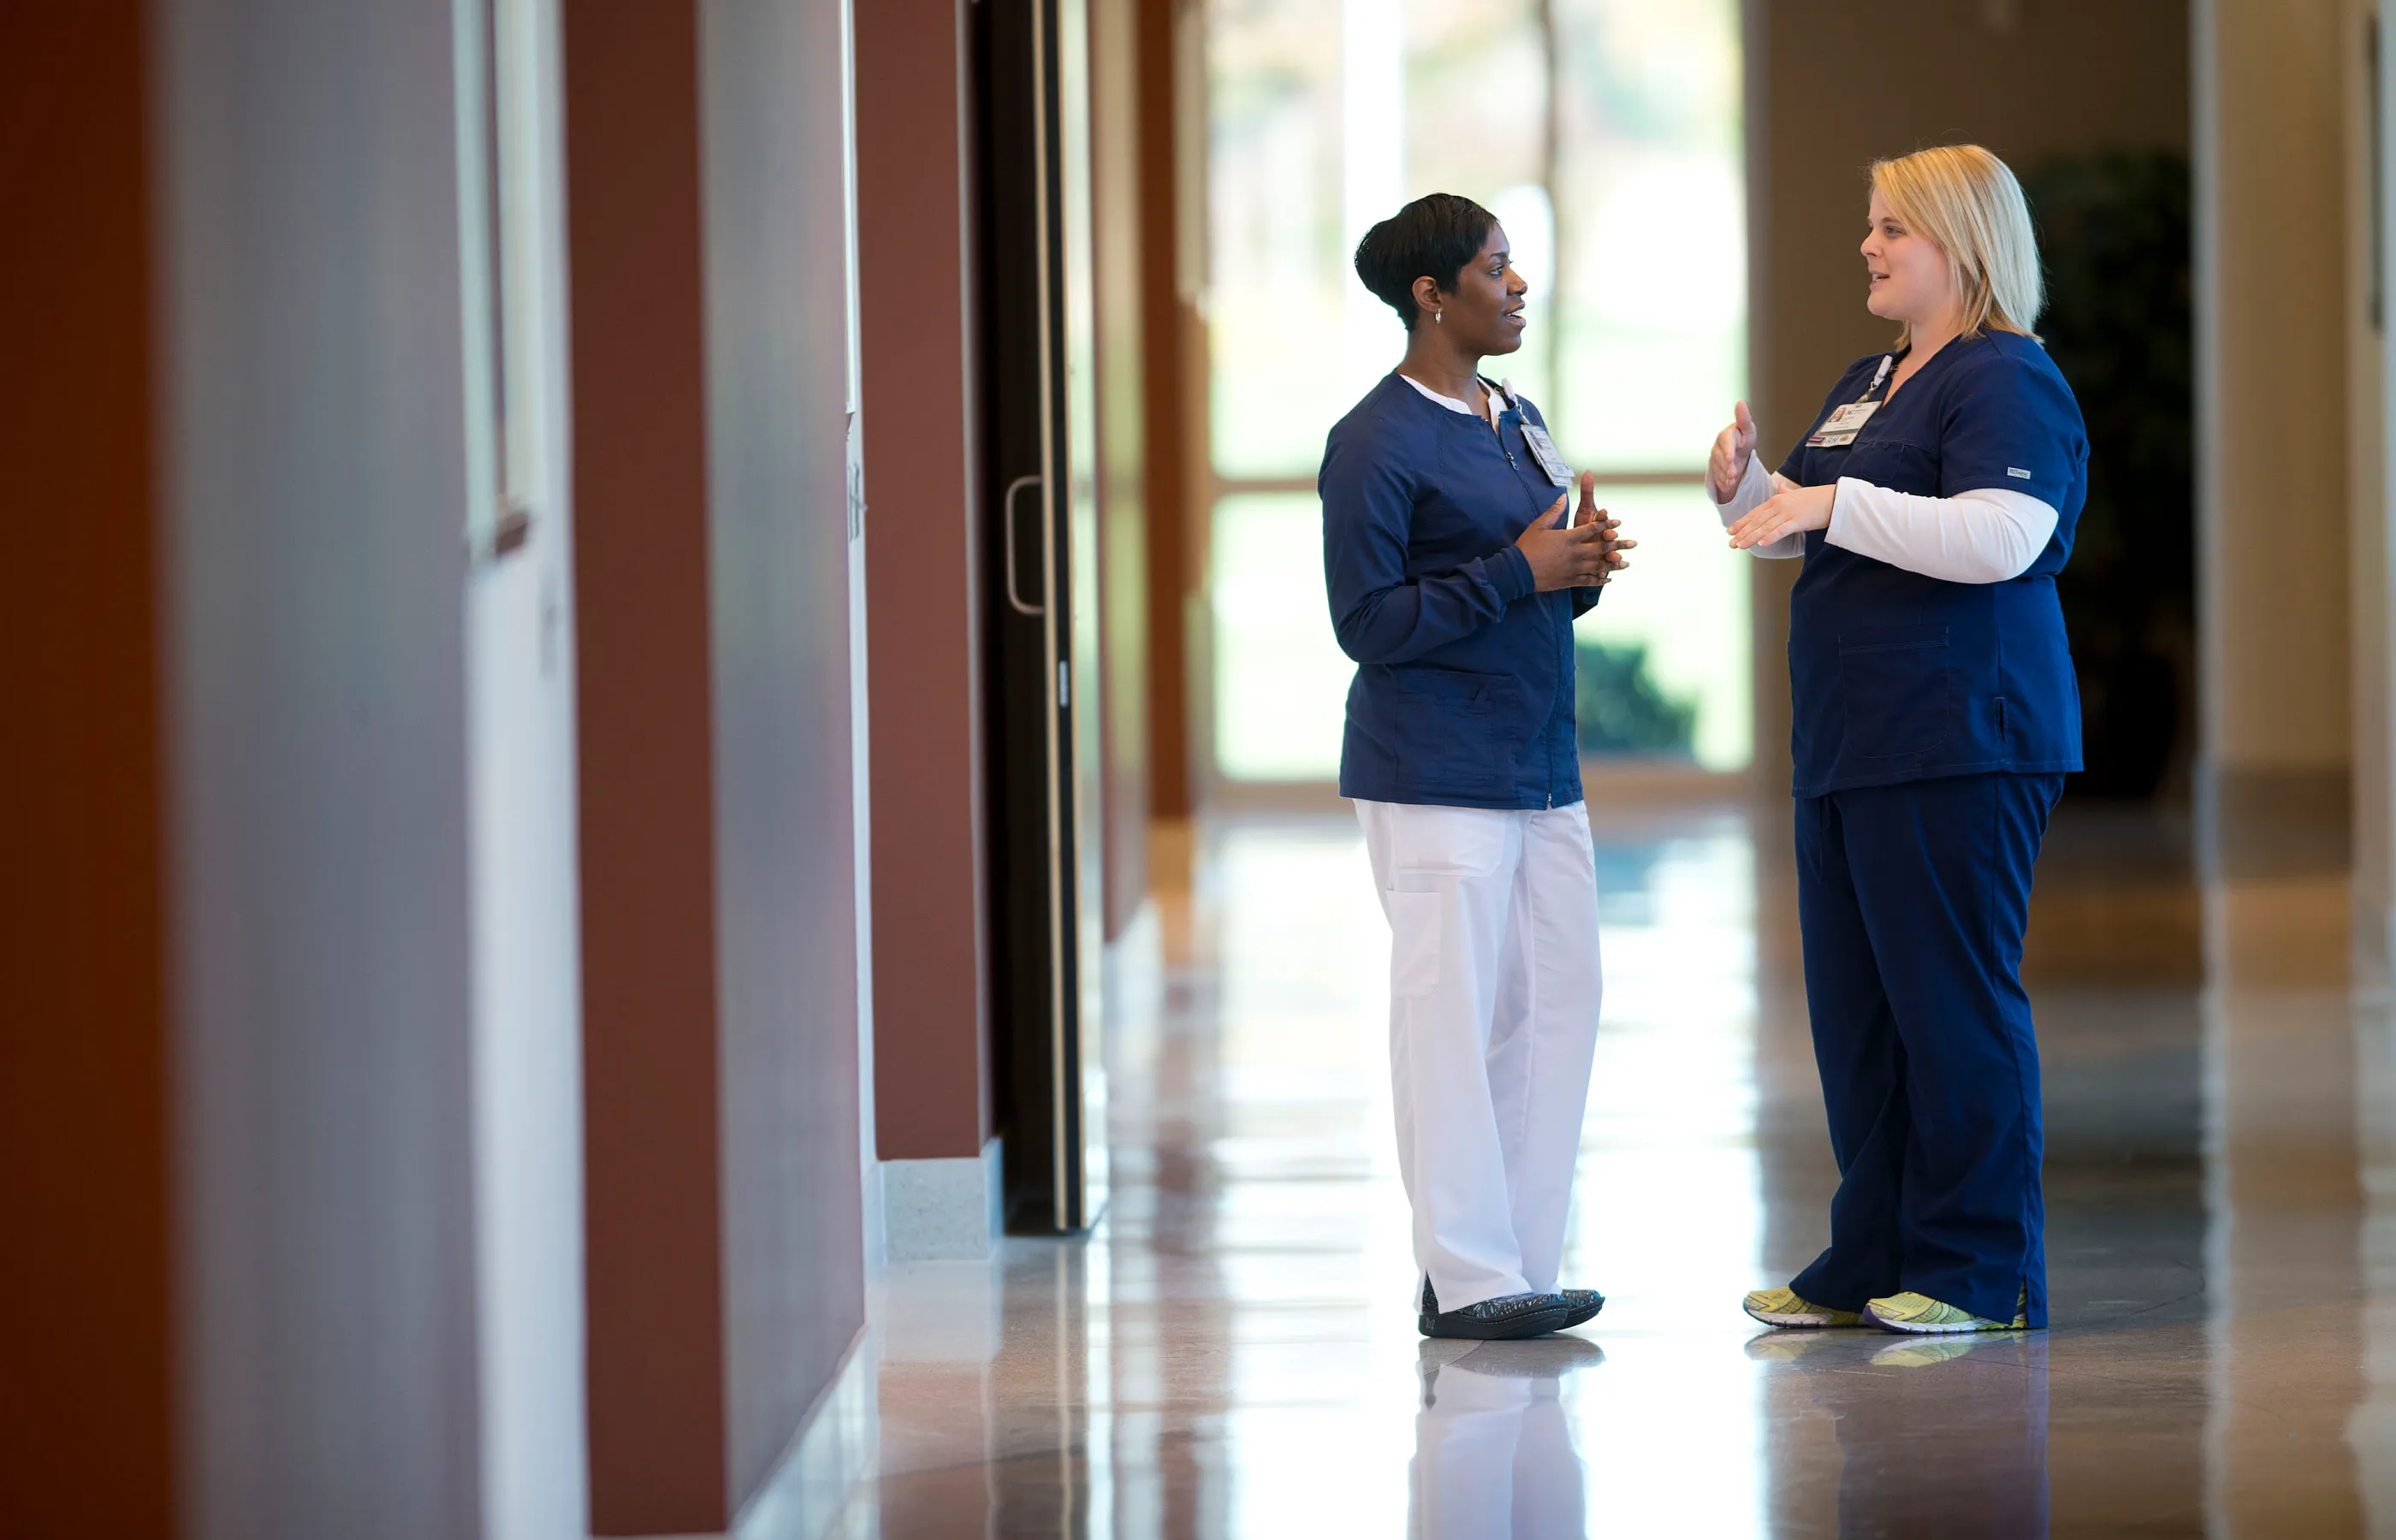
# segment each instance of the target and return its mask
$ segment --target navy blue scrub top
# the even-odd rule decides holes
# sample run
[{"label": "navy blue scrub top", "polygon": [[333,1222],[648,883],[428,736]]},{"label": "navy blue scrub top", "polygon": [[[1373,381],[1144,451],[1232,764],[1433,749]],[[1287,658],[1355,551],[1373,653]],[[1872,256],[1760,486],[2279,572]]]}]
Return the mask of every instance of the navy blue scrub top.
[{"label": "navy blue scrub top", "polygon": [[1536,406],[1517,395],[1498,424],[1438,405],[1393,371],[1330,431],[1318,482],[1324,518],[1324,559],[1331,617],[1339,645],[1360,665],[1348,695],[1339,790],[1349,799],[1511,810],[1565,806],[1580,802],[1572,620],[1598,602],[1600,587],[1537,592],[1528,562],[1514,542],[1568,488],[1552,484],[1524,438],[1524,419],[1545,429]]},{"label": "navy blue scrub top", "polygon": [[[1798,797],[1938,777],[1997,771],[2044,773],[2082,769],[2081,708],[2054,577],[2065,564],[2086,493],[2087,442],[2082,416],[2069,386],[2039,343],[2015,333],[1994,332],[1950,341],[1864,424],[1850,446],[1797,445],[1779,472],[1799,485],[1817,487],[1848,476],[1907,494],[1944,498],[1988,487],[2027,494],[2057,508],[2059,519],[2050,542],[2022,575],[1998,583],[1968,584],[1931,578],[1827,543],[1823,530],[1806,534],[1804,569],[1792,591],[1789,647],[1792,697],[1793,790]],[[1857,361],[1831,391],[1807,439],[1837,407],[1864,399],[1884,354]]]}]

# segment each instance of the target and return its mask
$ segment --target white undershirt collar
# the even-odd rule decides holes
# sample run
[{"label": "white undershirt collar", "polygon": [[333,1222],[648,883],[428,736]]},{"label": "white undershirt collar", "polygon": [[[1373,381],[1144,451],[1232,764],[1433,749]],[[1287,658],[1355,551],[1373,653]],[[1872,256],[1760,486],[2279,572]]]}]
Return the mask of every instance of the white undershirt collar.
[{"label": "white undershirt collar", "polygon": [[[1427,399],[1458,414],[1479,418],[1482,415],[1464,401],[1439,392],[1401,372],[1398,376]],[[1513,394],[1510,378],[1500,380],[1498,385],[1487,392],[1488,421],[1495,429],[1501,409],[1500,395],[1511,400]]]}]

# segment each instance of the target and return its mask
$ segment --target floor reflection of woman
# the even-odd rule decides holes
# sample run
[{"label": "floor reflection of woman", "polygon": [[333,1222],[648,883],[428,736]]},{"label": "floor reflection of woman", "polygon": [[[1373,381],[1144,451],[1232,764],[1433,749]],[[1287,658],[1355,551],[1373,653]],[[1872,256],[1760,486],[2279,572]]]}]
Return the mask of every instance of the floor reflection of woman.
[{"label": "floor reflection of woman", "polygon": [[1583,1540],[1587,1503],[1583,1468],[1563,1404],[1561,1381],[1575,1370],[1603,1364],[1605,1354],[1592,1342],[1570,1336],[1518,1343],[1423,1342],[1418,1351],[1419,1397],[1406,1540]]},{"label": "floor reflection of woman", "polygon": [[[2034,1334],[1858,1339],[1773,1333],[1754,1338],[1749,1356],[1774,1365],[1763,1380],[1764,1402],[1776,1431],[1767,1454],[1775,1500],[1771,1533],[1830,1533],[1831,1516],[1819,1510],[1834,1490],[1836,1533],[1843,1537],[1937,1536],[1939,1540],[2044,1540],[2050,1532],[2048,1338]],[[1835,1440],[1836,1477],[1816,1462],[1828,1454],[1808,1426],[1807,1412],[1828,1414]],[[2113,1533],[2081,1515],[2080,1533]],[[2150,1516],[2149,1533],[2164,1533],[2172,1526]]]},{"label": "floor reflection of woman", "polygon": [[1791,595],[1790,644],[1799,901],[1809,1016],[1841,1181],[1830,1212],[1830,1246],[1786,1287],[1748,1294],[1747,1312],[1774,1326],[1876,1325],[1901,1332],[1970,1332],[2046,1324],[2038,1052],[2019,969],[2033,865],[2065,773],[2082,767],[2079,702],[2054,577],[2065,564],[2086,488],[2084,427],[2069,386],[2031,333],[2043,299],[2028,206],[2010,170],[1983,149],[1930,149],[1873,166],[1866,259],[1870,311],[1901,325],[1897,348],[1850,365],[1777,476],[1763,471],[1745,404],[1714,446],[1711,488],[1735,548],[1805,561]]},{"label": "floor reflection of woman", "polygon": [[1577,775],[1573,628],[1633,541],[1618,540],[1583,477],[1577,513],[1564,521],[1571,479],[1532,404],[1479,373],[1483,358],[1520,348],[1527,285],[1512,271],[1504,230],[1470,199],[1433,193],[1372,228],[1355,252],[1359,278],[1397,312],[1408,333],[1404,358],[1330,431],[1320,475],[1327,590],[1337,639],[1359,666],[1349,694],[1339,790],[1355,803],[1391,933],[1391,1056],[1400,1169],[1412,1207],[1418,1327],[1430,1337],[1532,1336],[1590,1320],[1604,1303],[1593,1291],[1559,1291],[1558,1279],[1601,995],[1591,832]]}]

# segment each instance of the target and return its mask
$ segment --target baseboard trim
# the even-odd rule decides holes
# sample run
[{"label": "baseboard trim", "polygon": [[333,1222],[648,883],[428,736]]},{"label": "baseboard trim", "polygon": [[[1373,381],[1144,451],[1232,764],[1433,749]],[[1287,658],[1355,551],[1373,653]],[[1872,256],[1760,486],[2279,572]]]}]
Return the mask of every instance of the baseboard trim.
[{"label": "baseboard trim", "polygon": [[977,1157],[885,1161],[881,1163],[885,1254],[890,1263],[929,1260],[978,1260],[989,1256],[1003,1230],[1002,1140],[993,1136]]}]

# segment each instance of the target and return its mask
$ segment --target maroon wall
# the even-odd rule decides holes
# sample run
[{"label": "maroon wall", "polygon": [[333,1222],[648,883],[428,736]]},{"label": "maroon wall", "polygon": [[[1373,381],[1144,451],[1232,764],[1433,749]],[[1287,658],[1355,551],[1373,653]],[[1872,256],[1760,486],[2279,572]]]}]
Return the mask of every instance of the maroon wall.
[{"label": "maroon wall", "polygon": [[718,1177],[718,1046],[699,39],[694,6],[666,5],[568,7],[564,39],[576,546],[587,1160],[590,1429],[593,1530],[603,1534],[711,1530],[728,1521]]},{"label": "maroon wall", "polygon": [[568,7],[565,27],[582,839],[592,1523],[598,1534],[721,1532],[755,1493],[845,1360],[863,1324],[855,790],[851,767],[850,552],[845,500],[847,361],[839,7],[834,0]]},{"label": "maroon wall", "polygon": [[0,361],[0,498],[11,511],[6,597],[0,600],[0,687],[14,725],[0,763],[0,797],[14,811],[0,900],[0,964],[9,983],[0,1033],[0,1318],[16,1322],[0,1403],[0,1531],[11,1535],[165,1534],[171,1529],[165,1044],[151,399],[150,264],[142,7],[126,0],[0,9],[0,143],[39,152],[11,154],[0,282],[18,300]]},{"label": "maroon wall", "polygon": [[992,1131],[979,661],[982,634],[978,554],[981,498],[975,357],[965,0],[876,0],[855,13],[859,247],[872,254],[860,272],[869,518],[876,1129],[879,1154],[885,1160],[976,1156]]},{"label": "maroon wall", "polygon": [[1179,219],[1186,201],[1203,198],[1203,191],[1176,187],[1181,160],[1177,138],[1185,106],[1177,98],[1186,63],[1176,57],[1181,37],[1201,35],[1195,27],[1181,32],[1182,17],[1198,0],[1144,0],[1137,6],[1138,214],[1143,259],[1139,267],[1146,483],[1148,761],[1155,816],[1186,820],[1196,812],[1205,777],[1193,756],[1191,613],[1203,604],[1203,524],[1209,511],[1192,491],[1205,471],[1205,325],[1181,282]]}]

